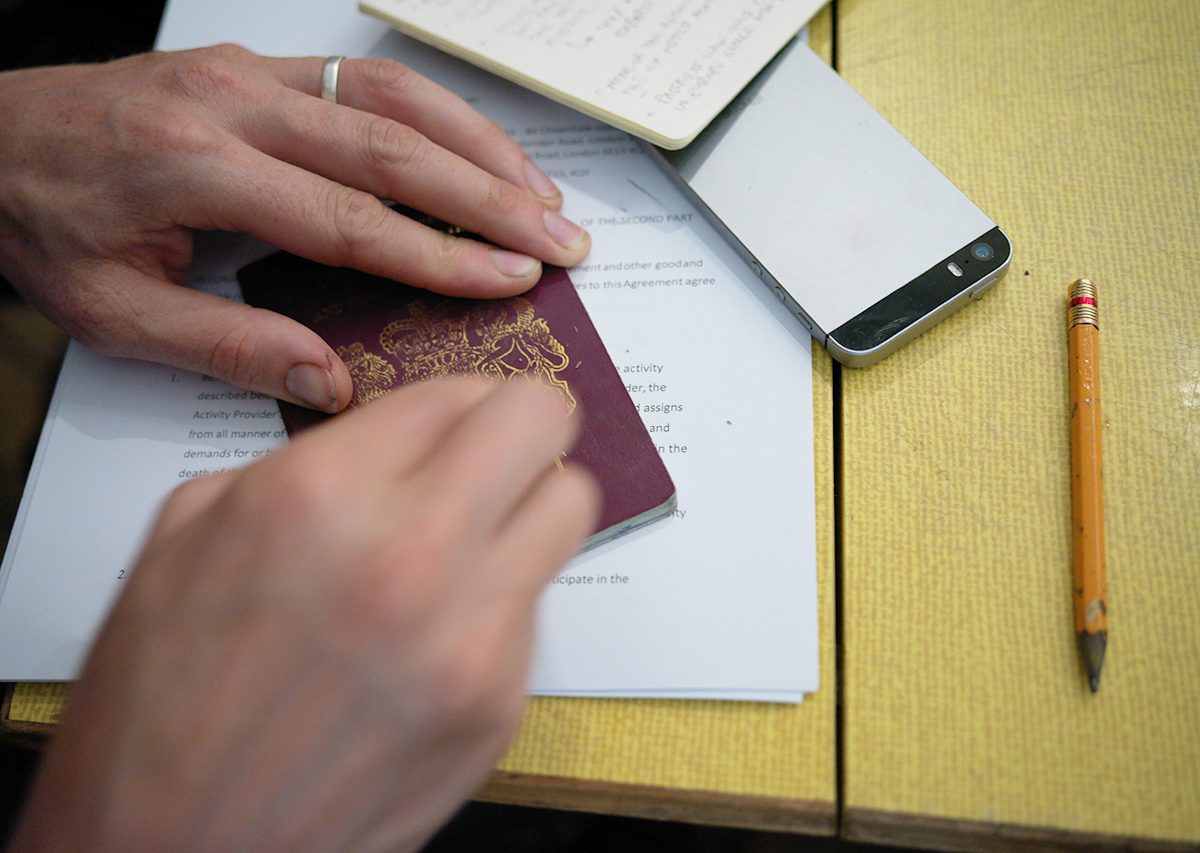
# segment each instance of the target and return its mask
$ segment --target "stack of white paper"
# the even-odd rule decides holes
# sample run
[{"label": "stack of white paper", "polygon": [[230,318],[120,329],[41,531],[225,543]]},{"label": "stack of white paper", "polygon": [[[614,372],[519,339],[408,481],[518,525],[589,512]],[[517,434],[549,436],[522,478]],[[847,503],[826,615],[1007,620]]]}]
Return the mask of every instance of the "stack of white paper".
[{"label": "stack of white paper", "polygon": [[[812,397],[809,339],[625,134],[390,32],[375,47],[458,92],[508,130],[564,190],[566,214],[592,231],[595,251],[571,276],[655,438],[679,490],[676,516],[577,557],[544,595],[532,691],[556,695],[695,697],[795,702],[818,687],[818,667]],[[97,356],[71,344],[0,575],[0,680],[66,680],[74,677],[162,499],[178,482],[197,474],[246,464],[286,439],[274,401],[164,367]],[[246,238],[220,234],[200,241],[192,285],[238,299],[235,269],[270,250]]]}]

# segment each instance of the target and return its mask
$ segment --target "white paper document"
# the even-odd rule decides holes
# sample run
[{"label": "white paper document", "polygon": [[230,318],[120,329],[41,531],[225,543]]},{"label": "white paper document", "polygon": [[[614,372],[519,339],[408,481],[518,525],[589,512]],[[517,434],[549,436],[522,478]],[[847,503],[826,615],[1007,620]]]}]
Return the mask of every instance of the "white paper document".
[{"label": "white paper document", "polygon": [[[551,695],[690,697],[796,702],[819,686],[811,369],[808,337],[625,134],[392,32],[373,51],[403,61],[463,96],[511,133],[564,190],[564,213],[591,231],[595,250],[571,275],[678,488],[679,504],[674,516],[575,558],[543,595],[531,691]],[[188,477],[248,464],[286,440],[275,401],[171,368],[99,356],[70,345],[0,576],[0,680],[68,680],[75,676],[163,498]],[[200,234],[192,285],[239,299],[235,270],[271,250],[247,237]]]}]

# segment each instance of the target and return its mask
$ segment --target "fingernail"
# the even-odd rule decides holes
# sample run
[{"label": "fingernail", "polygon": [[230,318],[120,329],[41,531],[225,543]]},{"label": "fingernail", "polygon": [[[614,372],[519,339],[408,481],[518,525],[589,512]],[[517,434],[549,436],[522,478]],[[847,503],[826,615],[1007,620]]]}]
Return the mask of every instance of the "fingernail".
[{"label": "fingernail", "polygon": [[574,249],[586,238],[587,232],[582,228],[554,211],[547,209],[543,214],[545,226],[548,233],[556,242],[565,248]]},{"label": "fingernail", "polygon": [[333,376],[329,370],[310,363],[300,363],[290,369],[286,378],[286,386],[288,393],[315,409],[327,412],[335,412],[337,408],[337,396]]},{"label": "fingernail", "polygon": [[539,269],[540,263],[537,259],[526,255],[494,248],[488,250],[493,264],[504,275],[517,278],[530,276]]},{"label": "fingernail", "polygon": [[559,189],[550,179],[530,158],[525,161],[525,171],[527,184],[531,191],[538,196],[545,199],[555,198],[561,194]]}]

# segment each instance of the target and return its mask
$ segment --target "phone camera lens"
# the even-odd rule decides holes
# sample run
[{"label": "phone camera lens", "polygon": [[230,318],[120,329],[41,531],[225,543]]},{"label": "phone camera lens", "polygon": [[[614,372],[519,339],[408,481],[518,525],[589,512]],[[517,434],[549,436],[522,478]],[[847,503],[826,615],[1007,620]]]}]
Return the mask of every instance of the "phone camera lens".
[{"label": "phone camera lens", "polygon": [[973,245],[970,250],[971,255],[975,260],[982,261],[990,260],[994,255],[994,250],[992,246],[986,243],[981,242]]}]

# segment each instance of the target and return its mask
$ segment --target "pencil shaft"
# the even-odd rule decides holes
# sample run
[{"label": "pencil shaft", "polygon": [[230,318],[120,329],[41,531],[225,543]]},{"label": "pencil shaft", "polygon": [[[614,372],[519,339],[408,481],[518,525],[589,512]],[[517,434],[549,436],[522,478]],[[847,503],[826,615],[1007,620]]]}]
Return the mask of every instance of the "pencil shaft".
[{"label": "pencil shaft", "polygon": [[[1070,362],[1072,490],[1075,626],[1093,690],[1097,689],[1107,632],[1107,610],[1105,564],[1104,502],[1103,497],[1098,327],[1091,322],[1072,322],[1069,330]],[[1072,286],[1072,301],[1077,301],[1076,288],[1081,282]]]}]

